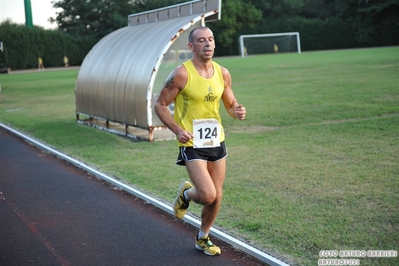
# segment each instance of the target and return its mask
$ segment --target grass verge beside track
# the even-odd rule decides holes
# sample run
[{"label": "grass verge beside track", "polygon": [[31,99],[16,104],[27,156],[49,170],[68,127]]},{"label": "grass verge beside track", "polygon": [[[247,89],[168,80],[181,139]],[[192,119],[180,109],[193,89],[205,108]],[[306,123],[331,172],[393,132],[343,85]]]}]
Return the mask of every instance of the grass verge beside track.
[{"label": "grass verge beside track", "polygon": [[[280,255],[300,265],[316,265],[321,250],[399,250],[399,119],[399,47],[256,56],[241,58],[215,58],[217,62],[229,69],[233,78],[233,88],[238,99],[247,109],[247,119],[242,122],[232,119],[222,110],[229,154],[223,206],[215,225],[247,241],[257,247]],[[75,112],[74,86],[78,70],[66,70],[0,75],[0,121],[48,144],[109,174],[125,180],[141,190],[169,202],[174,198],[179,183],[187,178],[186,169],[174,165],[177,154],[176,141],[154,142],[137,142],[76,123]],[[399,258],[376,258],[360,257],[360,265],[399,265]],[[200,208],[192,204],[190,211],[198,217]]]}]

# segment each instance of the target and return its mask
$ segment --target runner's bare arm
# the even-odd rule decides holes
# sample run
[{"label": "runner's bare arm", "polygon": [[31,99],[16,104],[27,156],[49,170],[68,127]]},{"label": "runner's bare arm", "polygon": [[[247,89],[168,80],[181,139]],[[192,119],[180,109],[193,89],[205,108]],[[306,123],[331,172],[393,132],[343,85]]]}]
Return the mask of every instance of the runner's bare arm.
[{"label": "runner's bare arm", "polygon": [[169,128],[176,136],[180,142],[185,143],[194,137],[191,133],[186,131],[179,126],[174,120],[171,115],[167,106],[172,103],[180,92],[184,87],[187,81],[187,72],[184,66],[180,66],[173,70],[165,82],[158,98],[155,104],[154,109],[156,113],[165,126]]},{"label": "runner's bare arm", "polygon": [[236,118],[240,120],[244,120],[246,115],[246,108],[237,102],[232,89],[231,87],[232,85],[232,81],[231,76],[229,72],[226,68],[222,67],[221,66],[224,81],[225,85],[224,91],[222,97],[223,102],[225,107],[227,111],[231,117]]}]

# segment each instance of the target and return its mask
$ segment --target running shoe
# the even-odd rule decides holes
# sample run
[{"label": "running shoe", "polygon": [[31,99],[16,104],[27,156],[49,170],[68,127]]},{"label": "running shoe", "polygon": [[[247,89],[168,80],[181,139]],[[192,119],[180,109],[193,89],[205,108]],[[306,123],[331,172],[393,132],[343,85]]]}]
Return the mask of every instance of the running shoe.
[{"label": "running shoe", "polygon": [[178,192],[178,195],[174,201],[173,207],[176,218],[180,219],[181,220],[183,219],[186,213],[186,211],[189,206],[189,201],[187,201],[184,197],[184,191],[190,188],[192,188],[192,185],[187,181],[185,181],[180,184]]},{"label": "running shoe", "polygon": [[216,255],[220,255],[221,253],[221,252],[220,248],[214,245],[211,241],[209,237],[210,236],[205,236],[200,239],[198,239],[198,235],[197,233],[196,240],[196,245],[195,245],[198,250],[203,250],[206,255],[214,256]]}]

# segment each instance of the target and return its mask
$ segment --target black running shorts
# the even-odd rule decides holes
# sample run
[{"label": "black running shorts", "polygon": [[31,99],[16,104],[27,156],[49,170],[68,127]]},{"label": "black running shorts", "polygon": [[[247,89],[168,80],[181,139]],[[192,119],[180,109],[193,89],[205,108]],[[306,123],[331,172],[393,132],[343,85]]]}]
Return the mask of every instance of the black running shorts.
[{"label": "black running shorts", "polygon": [[186,161],[191,161],[198,160],[214,162],[220,160],[224,158],[228,155],[227,150],[227,149],[224,142],[221,142],[219,147],[207,148],[180,147],[179,150],[179,154],[177,159],[176,164],[184,166]]}]

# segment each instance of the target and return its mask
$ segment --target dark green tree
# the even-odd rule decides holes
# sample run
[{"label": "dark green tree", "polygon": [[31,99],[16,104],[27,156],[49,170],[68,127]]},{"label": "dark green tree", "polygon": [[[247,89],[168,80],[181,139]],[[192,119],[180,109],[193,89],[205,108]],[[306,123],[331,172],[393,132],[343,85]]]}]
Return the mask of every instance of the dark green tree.
[{"label": "dark green tree", "polygon": [[73,36],[85,37],[89,37],[97,41],[108,34],[122,27],[127,26],[127,18],[129,14],[137,13],[137,10],[135,4],[138,1],[126,0],[121,0],[117,1],[109,0],[61,0],[59,1],[52,1],[53,7],[62,9],[62,11],[58,12],[55,18],[51,17],[50,22],[56,24],[60,30],[65,32]]},{"label": "dark green tree", "polygon": [[38,63],[38,57],[43,58],[45,67],[63,66],[63,55],[72,55],[70,59],[70,64],[75,65],[80,65],[89,48],[85,43],[78,38],[69,35],[63,32],[56,30],[46,30],[41,27],[34,26],[33,28],[28,28],[22,24],[16,24],[8,20],[0,23],[0,32],[1,40],[4,45],[4,51],[0,53],[0,68],[5,67],[13,69],[17,69],[36,68]]},{"label": "dark green tree", "polygon": [[399,43],[399,36],[396,31],[399,27],[399,1],[395,0],[265,0],[261,1],[253,0],[244,0],[262,11],[263,17],[254,29],[246,28],[242,34],[263,33],[269,33],[293,31],[299,31],[304,42],[303,50],[333,49],[368,46],[393,45]]},{"label": "dark green tree", "polygon": [[262,12],[253,5],[247,3],[243,0],[224,0],[222,4],[221,17],[220,21],[209,23],[208,25],[212,30],[215,36],[217,49],[216,50],[216,55],[229,55],[238,53],[238,36],[240,31],[244,28],[252,28],[262,19]]},{"label": "dark green tree", "polygon": [[[388,30],[395,32],[399,27],[399,1],[395,0],[346,0],[347,6],[346,11],[340,15],[346,20],[348,21],[355,35],[355,40],[360,43],[369,44],[378,44],[380,38],[385,38],[386,34],[381,34]],[[399,39],[398,34],[395,35],[397,41]],[[345,4],[340,0],[341,6]]]},{"label": "dark green tree", "polygon": [[256,0],[244,0],[249,4],[262,12],[264,18],[269,19],[278,19],[296,16],[305,6],[305,0],[264,0],[260,1]]},{"label": "dark green tree", "polygon": [[[230,55],[238,53],[237,41],[240,34],[271,33],[293,31],[299,31],[304,43],[303,50],[334,49],[366,46],[393,45],[399,43],[399,36],[397,32],[399,25],[399,0],[261,0],[222,0],[222,20],[208,24],[214,32],[218,48],[216,51],[217,55]],[[51,22],[56,23],[59,29],[73,36],[90,40],[93,44],[106,35],[127,25],[127,15],[182,3],[189,0],[122,0],[118,1],[108,0],[59,0],[53,2],[53,7],[62,9],[55,18],[50,18]]]},{"label": "dark green tree", "polygon": [[[335,12],[332,10],[328,4],[329,0],[304,0],[304,3],[299,13],[297,14],[303,17],[309,19],[315,19],[313,18],[324,20],[328,18],[333,16]],[[338,10],[342,10],[342,7],[341,9]]]}]

